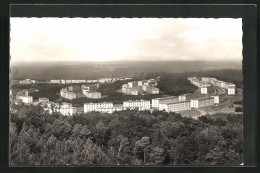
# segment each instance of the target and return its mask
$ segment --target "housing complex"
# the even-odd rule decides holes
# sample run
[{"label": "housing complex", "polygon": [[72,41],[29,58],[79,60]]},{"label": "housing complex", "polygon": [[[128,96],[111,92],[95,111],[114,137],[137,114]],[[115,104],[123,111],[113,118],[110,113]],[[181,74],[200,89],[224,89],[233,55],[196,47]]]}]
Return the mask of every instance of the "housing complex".
[{"label": "housing complex", "polygon": [[101,93],[96,91],[98,89],[99,85],[97,84],[95,85],[83,85],[81,86],[82,94],[87,97],[90,98],[94,99],[98,99],[101,98]]},{"label": "housing complex", "polygon": [[150,94],[159,94],[159,88],[156,88],[157,82],[155,79],[148,79],[150,80],[136,81],[128,82],[127,84],[123,84],[122,87],[122,92],[129,95],[138,95],[145,92],[145,93]]},{"label": "housing complex", "polygon": [[23,80],[19,81],[20,84],[33,84],[37,82],[34,80],[28,79]]},{"label": "housing complex", "polygon": [[24,103],[32,103],[33,102],[33,98],[34,97],[30,96],[29,97],[28,90],[24,90],[19,92],[16,94],[16,100],[19,100]]},{"label": "housing complex", "polygon": [[76,99],[76,92],[75,94],[72,90],[71,92],[71,87],[67,87],[69,88],[62,88],[60,91],[60,96],[66,99],[73,100],[71,99]]},{"label": "housing complex", "polygon": [[236,90],[236,88],[235,84],[219,80],[215,78],[207,77],[202,77],[201,80],[196,77],[189,77],[188,80],[193,84],[200,88],[201,88],[201,94],[207,94],[208,92],[208,87],[213,86],[221,88],[227,90],[228,95],[234,95]]}]

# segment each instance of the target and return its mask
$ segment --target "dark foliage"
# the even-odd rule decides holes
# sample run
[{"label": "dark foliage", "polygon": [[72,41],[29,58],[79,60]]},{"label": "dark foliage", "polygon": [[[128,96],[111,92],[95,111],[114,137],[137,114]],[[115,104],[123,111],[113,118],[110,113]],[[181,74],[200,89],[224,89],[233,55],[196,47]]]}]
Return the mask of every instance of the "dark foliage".
[{"label": "dark foliage", "polygon": [[235,114],[223,115],[224,118],[212,118],[216,115],[202,117],[196,120],[182,116],[178,114],[155,111],[151,113],[147,112],[129,111],[115,112],[112,114],[90,113],[71,116],[63,116],[59,114],[50,115],[41,110],[41,107],[25,106],[16,106],[17,112],[11,114],[10,135],[11,153],[11,164],[16,165],[113,165],[175,165],[237,165],[242,163],[242,120],[243,118],[241,114]]}]

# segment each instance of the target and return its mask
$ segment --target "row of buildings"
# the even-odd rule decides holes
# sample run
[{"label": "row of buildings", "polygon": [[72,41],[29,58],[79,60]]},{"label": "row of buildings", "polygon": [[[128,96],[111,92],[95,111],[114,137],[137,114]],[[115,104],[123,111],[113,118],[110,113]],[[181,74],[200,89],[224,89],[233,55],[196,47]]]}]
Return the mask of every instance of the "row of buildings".
[{"label": "row of buildings", "polygon": [[207,77],[201,77],[201,81],[199,78],[195,77],[189,77],[188,80],[193,84],[200,88],[201,88],[201,94],[208,94],[208,89],[210,86],[214,86],[227,90],[228,95],[234,95],[235,93],[236,88],[235,84],[219,80],[215,78]]},{"label": "row of buildings", "polygon": [[128,101],[124,101],[123,104],[115,104],[115,106],[112,102],[94,103],[85,103],[84,106],[84,113],[95,111],[96,112],[108,113],[112,113],[116,111],[120,111],[130,109],[136,109],[140,111],[143,110],[150,110],[151,106],[150,105],[150,101],[146,100],[136,100],[134,101],[130,100]]},{"label": "row of buildings", "polygon": [[37,82],[34,80],[28,79],[23,80],[19,81],[20,84],[33,84]]},{"label": "row of buildings", "polygon": [[138,81],[134,81],[126,83],[128,84],[123,84],[122,87],[122,92],[129,95],[138,95],[142,92],[145,92],[149,94],[159,94],[159,89],[155,87],[157,84],[157,82],[153,80],[155,79],[149,79],[151,80]]},{"label": "row of buildings", "polygon": [[125,77],[119,77],[117,78],[103,78],[90,80],[80,79],[69,80],[59,79],[50,80],[50,83],[55,84],[73,84],[88,83],[112,83],[119,80],[129,80],[133,78]]}]

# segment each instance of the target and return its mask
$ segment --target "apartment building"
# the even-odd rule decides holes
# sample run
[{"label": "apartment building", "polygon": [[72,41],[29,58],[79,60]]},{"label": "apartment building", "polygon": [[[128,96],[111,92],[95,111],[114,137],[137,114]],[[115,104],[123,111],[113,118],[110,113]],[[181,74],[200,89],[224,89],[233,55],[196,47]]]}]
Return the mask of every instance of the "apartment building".
[{"label": "apartment building", "polygon": [[111,102],[104,102],[102,103],[85,103],[84,106],[84,113],[95,111],[97,111],[97,109],[106,108],[113,108],[113,103]]},{"label": "apartment building", "polygon": [[90,91],[82,90],[84,95],[89,98],[94,99],[100,99],[101,97],[101,93],[99,92],[94,91]]},{"label": "apartment building", "polygon": [[210,106],[214,105],[214,97],[205,97],[203,98],[193,99],[190,101],[191,107],[192,108],[197,108]]},{"label": "apartment building", "polygon": [[228,95],[235,95],[235,91],[236,89],[235,85],[229,85],[228,88]]},{"label": "apartment building", "polygon": [[33,98],[34,97],[30,96],[29,97],[28,90],[24,90],[19,92],[16,94],[16,100],[21,100],[22,102],[27,104],[28,103],[32,103],[33,102]]},{"label": "apartment building", "polygon": [[49,99],[44,97],[42,97],[38,99],[38,102],[41,103],[48,103],[49,101]]},{"label": "apartment building", "polygon": [[90,83],[97,83],[99,81],[97,80],[88,80],[85,82]]},{"label": "apartment building", "polygon": [[134,101],[130,100],[128,101],[124,101],[123,103],[123,107],[128,108],[141,108],[146,109],[144,110],[150,109],[151,105],[150,106],[150,101],[146,100],[136,100]]},{"label": "apartment building", "polygon": [[50,80],[50,83],[55,84],[60,84],[62,82],[59,80]]},{"label": "apartment building", "polygon": [[72,107],[72,104],[70,103],[63,102],[61,106],[60,107],[60,113],[63,115],[71,115],[75,114],[77,110],[76,107]]},{"label": "apartment building", "polygon": [[76,93],[70,91],[69,92],[67,88],[62,88],[60,91],[60,96],[65,98],[68,99],[73,100],[71,99],[76,99]]},{"label": "apartment building", "polygon": [[165,104],[169,103],[178,102],[179,100],[180,99],[176,96],[169,96],[171,97],[156,98],[152,99],[152,107],[159,108],[160,103],[161,104]]},{"label": "apartment building", "polygon": [[124,105],[119,104],[121,105],[113,105],[113,107],[101,108],[97,108],[96,111],[98,112],[105,113],[109,113],[110,114],[116,111],[120,111],[125,110],[127,109],[122,106]]},{"label": "apartment building", "polygon": [[152,94],[159,94],[159,88],[151,87],[152,86],[147,86],[146,88],[146,92]]},{"label": "apartment building", "polygon": [[165,110],[167,112],[174,112],[178,111],[187,110],[191,109],[191,106],[190,101],[186,100],[188,101],[180,101],[172,103],[170,103],[160,104],[159,109],[160,110]]},{"label": "apartment building", "polygon": [[27,79],[19,81],[20,84],[33,84],[37,81],[29,79]]},{"label": "apartment building", "polygon": [[208,87],[204,86],[202,86],[201,89],[201,94],[208,94]]}]

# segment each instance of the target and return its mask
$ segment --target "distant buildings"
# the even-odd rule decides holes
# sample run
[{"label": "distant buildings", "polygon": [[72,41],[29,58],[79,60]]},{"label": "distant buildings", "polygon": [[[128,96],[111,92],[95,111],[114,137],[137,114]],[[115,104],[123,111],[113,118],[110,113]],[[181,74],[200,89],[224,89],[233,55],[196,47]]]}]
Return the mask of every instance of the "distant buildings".
[{"label": "distant buildings", "polygon": [[44,97],[41,98],[40,97],[38,102],[41,103],[48,103],[49,101],[49,99]]},{"label": "distant buildings", "polygon": [[62,80],[56,79],[54,80],[50,80],[50,84],[51,83],[55,84],[53,83],[60,84],[73,84],[86,83],[87,81],[83,79],[77,80],[66,80],[60,79]]},{"label": "distant buildings", "polygon": [[72,104],[70,103],[63,102],[61,106],[60,107],[60,113],[63,115],[71,115],[75,114],[77,110],[76,107],[72,107]]},{"label": "distant buildings", "polygon": [[73,91],[68,91],[68,89],[66,88],[62,88],[60,91],[60,96],[65,98],[66,99],[73,100],[71,99],[76,99],[76,93],[72,92]]},{"label": "distant buildings", "polygon": [[28,95],[28,91],[26,90],[25,90],[18,92],[16,95],[16,100],[20,100],[24,103],[32,103],[33,101],[33,97]]},{"label": "distant buildings", "polygon": [[19,81],[20,84],[33,84],[37,81],[29,79],[27,79]]},{"label": "distant buildings", "polygon": [[147,81],[148,80],[140,81],[136,81],[128,82],[127,84],[123,84],[122,87],[122,92],[129,95],[138,95],[142,92],[145,92],[149,94],[159,94],[159,89],[154,87],[154,84],[153,86],[149,84],[152,82],[154,83],[155,81],[154,79],[150,79]]},{"label": "distant buildings", "polygon": [[235,93],[236,88],[235,84],[219,80],[215,79],[217,78],[206,77],[202,77],[200,81],[197,77],[189,77],[188,80],[193,84],[200,88],[201,88],[201,94],[208,94],[208,87],[210,87],[212,85],[227,90],[228,95],[234,95]]},{"label": "distant buildings", "polygon": [[99,85],[97,84],[95,85],[83,85],[81,86],[82,92],[83,95],[89,98],[96,99],[102,98],[101,97],[101,93],[96,91],[98,89]]}]

